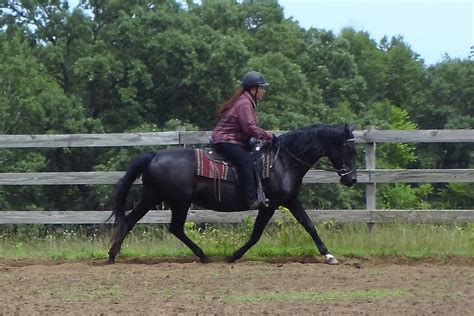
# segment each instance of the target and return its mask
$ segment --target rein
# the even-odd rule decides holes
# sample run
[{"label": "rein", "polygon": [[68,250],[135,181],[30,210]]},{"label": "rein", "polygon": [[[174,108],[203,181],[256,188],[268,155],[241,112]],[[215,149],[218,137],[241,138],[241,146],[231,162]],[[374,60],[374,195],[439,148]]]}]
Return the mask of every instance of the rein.
[{"label": "rein", "polygon": [[[278,147],[277,156],[280,148],[284,150],[288,155],[298,162],[310,168],[314,165],[310,164],[309,164],[302,160],[292,153],[286,148],[278,144]],[[336,170],[337,174],[341,177],[342,177],[351,173],[353,171],[349,170],[349,172],[344,166],[340,169],[336,169],[332,166],[329,164],[325,162],[319,162],[324,165],[329,166]],[[348,142],[354,142],[356,138],[350,138],[352,139],[346,139],[344,142],[345,145]],[[325,169],[321,169],[326,171],[330,171],[332,170]]]},{"label": "rein", "polygon": [[292,153],[287,149],[279,144],[278,143],[278,147],[282,149],[291,157],[300,163],[308,167],[312,167],[312,164],[309,164],[299,158]]}]

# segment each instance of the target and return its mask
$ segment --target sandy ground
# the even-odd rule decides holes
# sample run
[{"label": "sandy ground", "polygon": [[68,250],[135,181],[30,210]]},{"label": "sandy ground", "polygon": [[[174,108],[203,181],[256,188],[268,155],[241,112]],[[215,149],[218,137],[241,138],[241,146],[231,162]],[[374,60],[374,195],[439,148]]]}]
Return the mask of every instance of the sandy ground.
[{"label": "sandy ground", "polygon": [[241,261],[230,265],[221,261],[204,264],[193,262],[192,258],[145,259],[141,260],[120,258],[116,264],[107,265],[100,261],[59,262],[55,261],[16,261],[0,260],[0,315],[22,315],[41,314],[46,315],[127,314],[180,315],[276,315],[429,315],[474,315],[474,258],[434,259],[419,261],[398,258],[384,259],[342,259],[338,266],[329,266],[313,258],[295,258],[275,259],[271,262]]}]

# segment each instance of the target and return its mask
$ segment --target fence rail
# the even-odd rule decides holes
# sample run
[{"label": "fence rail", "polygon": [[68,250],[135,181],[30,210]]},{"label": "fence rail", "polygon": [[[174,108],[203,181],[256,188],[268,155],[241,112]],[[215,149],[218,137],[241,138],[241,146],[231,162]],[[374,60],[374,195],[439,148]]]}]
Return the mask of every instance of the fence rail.
[{"label": "fence rail", "polygon": [[[384,170],[357,170],[358,183],[439,183],[462,182],[474,182],[474,169],[386,169]],[[125,173],[121,171],[114,172],[50,172],[28,173],[0,173],[0,185],[84,185],[107,184],[115,184]],[[340,180],[335,172],[318,170],[310,170],[303,179],[303,183],[336,183]],[[139,178],[136,183],[141,183]]]},{"label": "fence rail", "polygon": [[[188,131],[173,131],[171,132],[127,133],[93,134],[68,134],[46,135],[0,135],[0,148],[47,148],[70,147],[105,147],[128,146],[163,145],[184,145],[207,144],[211,131],[190,132]],[[460,129],[458,130],[411,130],[407,131],[393,130],[371,130],[355,131],[356,142],[361,143],[440,143],[445,142],[464,143],[462,142],[470,143],[474,142],[474,129]],[[273,132],[278,135],[284,133],[280,131]]]},{"label": "fence rail", "polygon": [[[474,182],[474,169],[376,169],[375,151],[377,143],[416,143],[420,142],[431,143],[474,143],[474,129],[454,130],[414,130],[408,131],[368,129],[354,132],[357,143],[366,143],[366,168],[358,171],[358,182],[366,185],[366,210],[341,210],[307,211],[314,222],[333,220],[337,222],[362,222],[371,223],[401,221],[416,222],[474,222],[474,210],[375,210],[375,191],[376,183],[409,183],[464,182],[469,183]],[[209,131],[194,132],[182,131],[171,132],[106,134],[36,135],[0,135],[0,148],[49,148],[72,147],[93,147],[194,145],[207,143],[210,135]],[[115,184],[124,173],[120,171],[114,172],[50,172],[28,173],[0,173],[0,185],[18,186],[23,185],[105,185]],[[82,211],[1,211],[0,224],[13,223],[68,224],[94,224],[101,223],[109,216],[110,212]],[[204,210],[191,210],[188,220],[198,222],[238,222],[249,216],[254,216],[254,212],[220,213]],[[336,183],[340,180],[334,172],[310,170],[303,180],[304,183]],[[142,219],[142,223],[169,223],[169,211],[152,211]],[[280,218],[277,212],[275,219]]]},{"label": "fence rail", "polygon": [[[470,210],[380,210],[373,211],[364,210],[308,210],[307,213],[314,223],[319,223],[327,221],[332,221],[340,223],[390,223],[399,222],[422,223],[459,223],[474,222],[474,212]],[[111,211],[1,211],[0,224],[103,224],[110,217]],[[235,212],[227,213],[221,213],[208,210],[189,210],[187,220],[192,222],[201,223],[241,223],[250,216],[254,218],[258,212],[254,211]],[[171,218],[171,212],[168,210],[155,210],[147,213],[139,223],[169,223]],[[272,222],[282,218],[281,212],[277,211],[272,218]]]}]

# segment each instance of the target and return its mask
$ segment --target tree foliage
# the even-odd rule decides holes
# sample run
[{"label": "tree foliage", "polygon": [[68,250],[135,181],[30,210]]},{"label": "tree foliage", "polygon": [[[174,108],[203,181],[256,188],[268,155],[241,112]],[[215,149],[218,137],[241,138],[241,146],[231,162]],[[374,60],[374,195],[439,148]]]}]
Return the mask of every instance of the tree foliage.
[{"label": "tree foliage", "polygon": [[[117,0],[81,0],[77,7],[71,7],[66,0],[0,0],[0,90],[0,134],[81,133],[173,130],[183,128],[190,130],[211,130],[217,121],[216,108],[232,94],[243,73],[251,69],[261,71],[270,83],[265,99],[257,106],[262,126],[270,130],[287,130],[315,123],[355,123],[359,129],[372,125],[379,129],[435,129],[474,128],[474,61],[447,58],[441,63],[427,67],[402,37],[384,38],[378,43],[367,33],[346,27],[338,34],[322,29],[302,29],[295,20],[285,18],[283,9],[276,0],[204,0],[199,2],[170,0],[133,1]],[[23,150],[0,150],[1,172],[122,170],[131,157],[142,149],[78,149]],[[1,209],[107,209],[106,197],[111,188],[81,186],[0,188],[0,205]],[[377,148],[377,163],[380,168],[426,167],[431,168],[473,168],[472,144],[384,144]],[[472,184],[411,185],[380,186],[378,192],[382,207],[472,207]],[[362,188],[349,191],[338,186],[317,185],[304,188],[305,200],[317,208],[362,208],[364,203]]]}]

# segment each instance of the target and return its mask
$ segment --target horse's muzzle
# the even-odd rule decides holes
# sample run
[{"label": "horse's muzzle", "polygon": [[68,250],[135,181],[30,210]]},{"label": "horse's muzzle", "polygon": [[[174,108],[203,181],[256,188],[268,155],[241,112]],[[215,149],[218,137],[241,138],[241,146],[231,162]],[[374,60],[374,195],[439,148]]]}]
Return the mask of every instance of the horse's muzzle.
[{"label": "horse's muzzle", "polygon": [[356,172],[354,171],[352,172],[347,173],[340,177],[340,183],[348,187],[351,187],[357,183],[357,179]]}]

